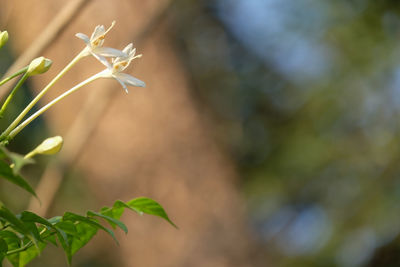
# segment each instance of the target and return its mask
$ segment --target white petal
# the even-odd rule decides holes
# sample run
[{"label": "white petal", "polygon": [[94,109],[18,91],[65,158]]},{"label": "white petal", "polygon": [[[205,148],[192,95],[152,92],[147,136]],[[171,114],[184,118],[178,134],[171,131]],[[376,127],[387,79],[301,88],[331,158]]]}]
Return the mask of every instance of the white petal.
[{"label": "white petal", "polygon": [[122,81],[122,82],[132,86],[141,87],[145,87],[145,82],[142,81],[128,74],[124,73],[117,73],[113,75],[115,76]]},{"label": "white petal", "polygon": [[125,53],[117,49],[106,47],[98,47],[94,49],[93,48],[93,52],[99,55],[106,57],[124,57],[125,55]]},{"label": "white petal", "polygon": [[94,40],[95,39],[99,36],[105,33],[105,29],[103,25],[97,25],[95,28],[95,29],[92,34],[90,40]]},{"label": "white petal", "polygon": [[88,36],[82,33],[76,33],[78,34],[74,35],[80,39],[82,39],[85,43],[89,45],[90,41]]},{"label": "white petal", "polygon": [[120,79],[119,79],[118,75],[120,74],[116,75],[115,74],[113,75],[112,75],[122,86],[126,92],[127,93],[129,92],[128,89],[123,81]]},{"label": "white petal", "polygon": [[132,43],[131,43],[127,45],[122,51],[128,55],[129,55],[132,49],[133,45]]},{"label": "white petal", "polygon": [[112,69],[112,65],[108,62],[106,58],[91,51],[91,54],[104,65],[109,69]]}]

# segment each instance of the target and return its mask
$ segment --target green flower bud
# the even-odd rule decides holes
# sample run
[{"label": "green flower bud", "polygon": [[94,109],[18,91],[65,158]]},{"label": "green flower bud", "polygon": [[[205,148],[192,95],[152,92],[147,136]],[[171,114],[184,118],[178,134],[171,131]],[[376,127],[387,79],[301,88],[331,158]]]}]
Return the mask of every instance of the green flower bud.
[{"label": "green flower bud", "polygon": [[53,62],[49,59],[42,57],[38,57],[31,62],[28,68],[27,73],[28,76],[31,76],[44,73],[45,72],[51,67],[52,63]]},{"label": "green flower bud", "polygon": [[63,144],[63,138],[60,136],[56,136],[54,137],[48,138],[46,139],[38,146],[32,151],[28,153],[25,157],[26,158],[30,158],[38,154],[46,155],[50,155],[58,153],[61,149]]},{"label": "green flower bud", "polygon": [[8,32],[6,31],[1,32],[0,30],[0,49],[8,40]]}]

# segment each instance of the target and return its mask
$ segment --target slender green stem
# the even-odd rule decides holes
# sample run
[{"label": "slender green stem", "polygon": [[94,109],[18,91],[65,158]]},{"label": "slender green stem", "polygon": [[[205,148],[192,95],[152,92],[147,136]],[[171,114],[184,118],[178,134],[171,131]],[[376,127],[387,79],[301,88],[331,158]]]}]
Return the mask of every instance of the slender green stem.
[{"label": "slender green stem", "polygon": [[26,72],[27,71],[29,66],[27,66],[23,68],[10,76],[6,78],[1,81],[0,82],[0,86],[4,84],[17,76],[21,74]]},{"label": "slender green stem", "polygon": [[23,246],[17,249],[11,250],[6,253],[7,256],[10,255],[21,252],[26,250],[34,244],[32,243],[34,242],[30,241]]},{"label": "slender green stem", "polygon": [[63,98],[69,95],[77,90],[83,86],[101,77],[102,72],[92,76],[70,89],[51,101],[33,114],[20,124],[14,129],[6,136],[6,139],[9,140],[13,139],[20,131],[36,118],[55,104]]},{"label": "slender green stem", "polygon": [[13,89],[12,91],[7,98],[4,103],[0,110],[0,118],[2,118],[6,109],[16,93],[28,77],[29,76],[25,71],[25,73],[21,78]]},{"label": "slender green stem", "polygon": [[10,133],[18,124],[32,108],[39,100],[56,82],[70,69],[83,57],[87,54],[87,52],[86,48],[85,48],[53,79],[25,108],[18,116],[9,126],[0,136],[0,140],[4,140]]},{"label": "slender green stem", "polygon": [[[7,256],[24,251],[31,247],[31,246],[35,244],[31,241],[28,242],[24,245],[21,247],[17,249],[11,250],[6,253]],[[40,233],[40,235],[44,234],[45,233],[47,229],[45,227]],[[57,233],[55,232],[51,232],[47,237],[51,236],[52,235]]]}]

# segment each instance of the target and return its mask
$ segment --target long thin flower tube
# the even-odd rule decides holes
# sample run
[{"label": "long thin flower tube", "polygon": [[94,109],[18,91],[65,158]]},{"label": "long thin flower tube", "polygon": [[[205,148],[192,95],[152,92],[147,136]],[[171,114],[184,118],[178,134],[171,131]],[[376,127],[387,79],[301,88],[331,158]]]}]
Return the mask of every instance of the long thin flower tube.
[{"label": "long thin flower tube", "polygon": [[7,135],[5,139],[1,140],[3,141],[5,140],[9,141],[14,138],[17,134],[31,122],[55,104],[65,97],[71,94],[79,89],[85,85],[89,84],[89,83],[102,77],[100,74],[101,72],[97,74],[92,76],[73,87],[56,98],[41,108],[33,114],[20,124]]},{"label": "long thin flower tube", "polygon": [[10,141],[12,139],[24,128],[31,122],[40,115],[62,99],[76,91],[80,88],[89,83],[100,78],[112,78],[117,80],[123,87],[127,91],[126,84],[132,86],[141,87],[145,87],[145,83],[142,81],[128,74],[121,72],[128,67],[132,60],[136,58],[141,57],[141,55],[135,55],[136,51],[130,43],[123,51],[125,56],[121,57],[118,57],[112,60],[112,64],[106,63],[107,68],[100,72],[90,77],[62,94],[44,106],[25,120],[9,133],[5,138],[6,142]]},{"label": "long thin flower tube", "polygon": [[84,49],[59,73],[56,76],[28,105],[25,108],[17,117],[0,136],[0,140],[4,140],[8,135],[18,124],[33,107],[52,86],[69,70],[84,56],[86,52],[85,49]]}]

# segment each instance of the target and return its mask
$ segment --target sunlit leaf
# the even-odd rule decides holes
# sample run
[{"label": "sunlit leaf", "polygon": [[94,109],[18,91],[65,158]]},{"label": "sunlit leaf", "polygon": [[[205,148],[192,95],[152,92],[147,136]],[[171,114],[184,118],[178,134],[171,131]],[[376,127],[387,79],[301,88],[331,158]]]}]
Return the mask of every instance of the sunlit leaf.
[{"label": "sunlit leaf", "polygon": [[37,245],[37,248],[33,246],[19,253],[19,267],[23,267],[39,255],[43,250],[46,247],[47,243],[41,242],[40,241]]},{"label": "sunlit leaf", "polygon": [[72,239],[71,248],[71,256],[75,254],[78,250],[88,243],[98,231],[98,228],[94,226],[84,223],[78,223],[76,226],[77,231],[80,237],[78,240],[78,238],[74,238]]},{"label": "sunlit leaf", "polygon": [[134,210],[140,214],[144,213],[158,216],[164,219],[170,223],[172,225],[177,228],[177,227],[169,218],[167,214],[161,205],[155,201],[149,198],[141,197],[139,198],[133,199],[129,201],[126,203],[130,208]]},{"label": "sunlit leaf", "polygon": [[63,217],[64,220],[77,221],[85,223],[95,227],[103,230],[109,234],[115,241],[117,244],[119,243],[115,236],[114,232],[98,223],[96,220],[89,218],[76,214],[70,212],[66,212]]}]

